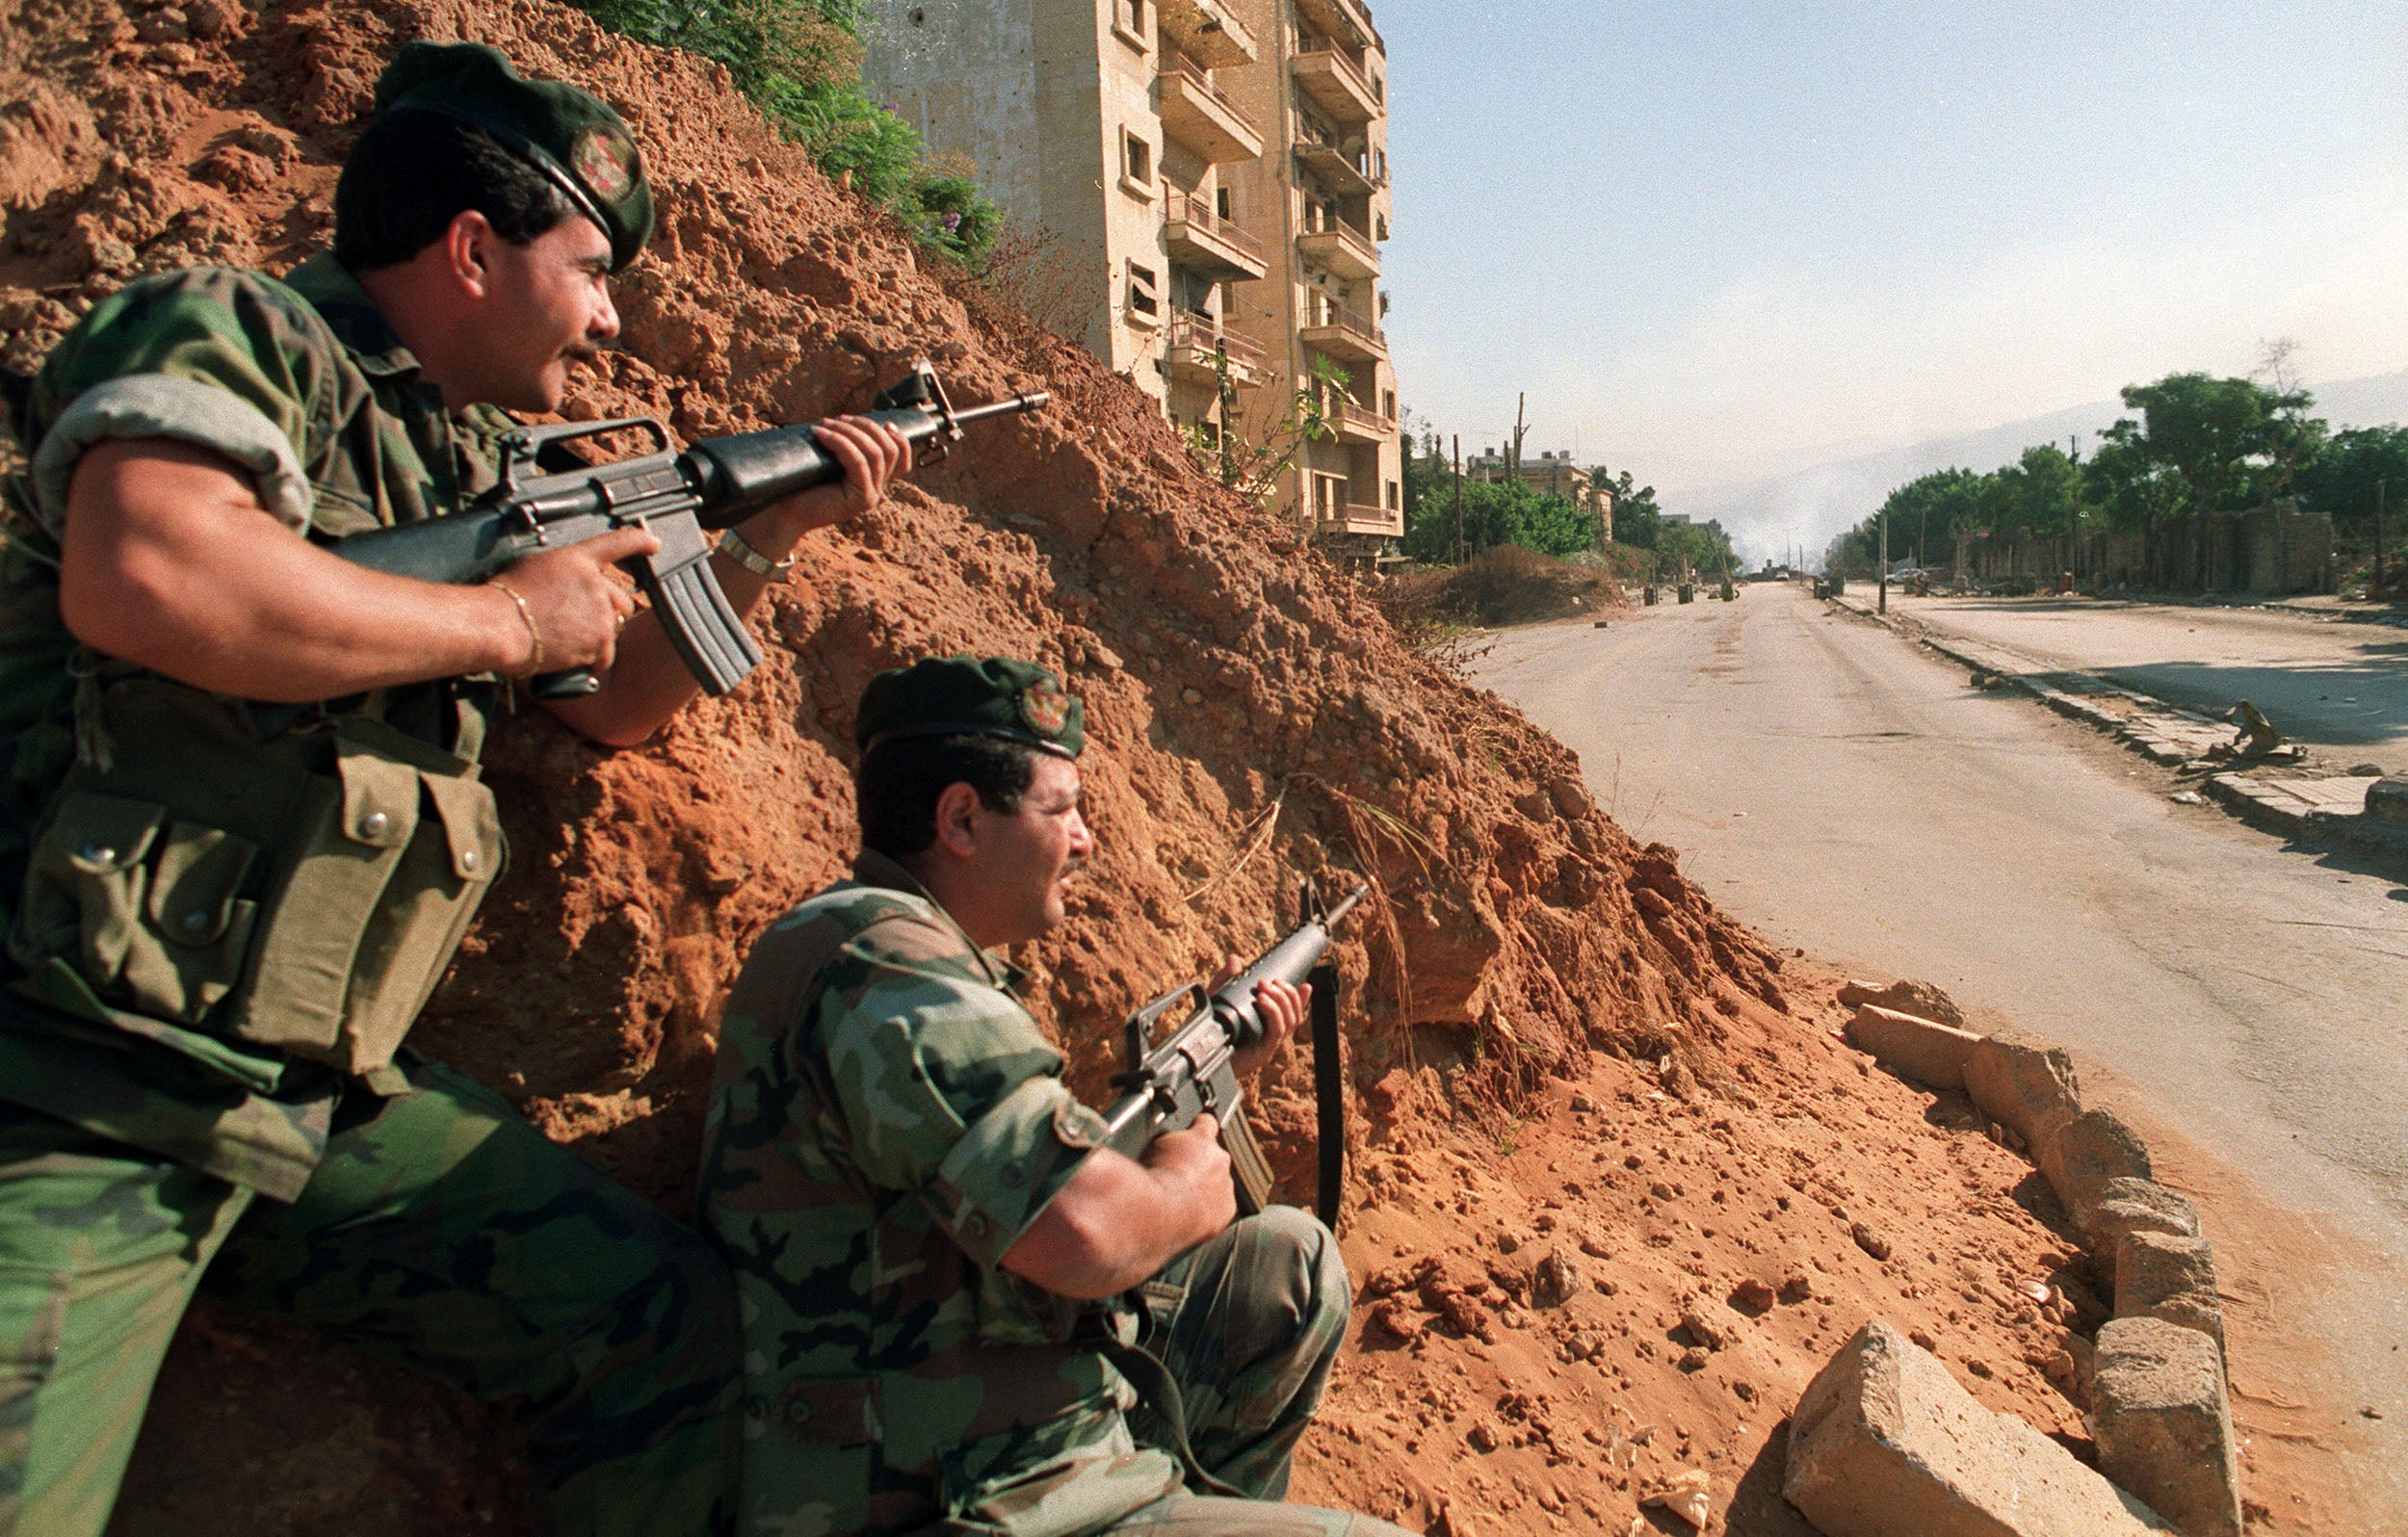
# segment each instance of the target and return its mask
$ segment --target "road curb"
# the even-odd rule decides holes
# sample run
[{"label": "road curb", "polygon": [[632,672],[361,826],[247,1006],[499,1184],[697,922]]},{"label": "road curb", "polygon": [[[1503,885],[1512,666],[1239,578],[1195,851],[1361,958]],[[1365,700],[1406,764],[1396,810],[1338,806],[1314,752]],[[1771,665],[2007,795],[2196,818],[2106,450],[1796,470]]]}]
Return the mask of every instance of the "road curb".
[{"label": "road curb", "polygon": [[[1943,1091],[1961,1086],[1993,1140],[2029,1159],[2079,1235],[2105,1302],[2060,1273],[2032,1305],[2097,1350],[2095,1364],[2079,1364],[2070,1353],[2042,1368],[2092,1425],[2100,1475],[2150,1504],[2150,1517],[2133,1530],[2168,1530],[2153,1519],[2169,1507],[2183,1514],[2186,1532],[2238,1535],[2244,1517],[2212,1244],[2200,1234],[2197,1209],[2187,1198],[2158,1184],[2147,1143],[2111,1111],[2085,1104],[2067,1055],[2021,1036],[1972,1035],[1934,1021],[1914,1019],[1921,1030],[1848,1031],[1847,1043],[1899,1076]],[[1970,1469],[2013,1466],[1980,1435],[1988,1422],[1967,1414],[1976,1443],[1943,1431],[1897,1469],[1857,1461],[1879,1493],[1873,1503],[1837,1502],[1835,1534],[1896,1530],[1877,1512],[1917,1505],[1939,1514],[1930,1467],[1961,1463]],[[1818,1445],[1813,1408],[1858,1343],[1852,1341],[1809,1387],[1795,1413],[1784,1486],[1815,1484]],[[2186,1359],[2185,1392],[2173,1398],[2155,1392],[2151,1373],[2127,1370],[2118,1344]],[[2126,1262],[2133,1246],[2162,1248],[2210,1280],[2203,1289],[2172,1287],[2159,1270]],[[2055,1534],[2076,1529],[2060,1512],[2033,1526],[2016,1520],[2014,1501],[1982,1529]],[[1932,1074],[1932,1042],[1961,1035],[1968,1039],[1961,1074]],[[2169,1415],[2182,1435],[2164,1435]],[[2120,1529],[2084,1523],[2082,1531]],[[1897,1021],[1903,1012],[1872,1009]],[[1941,1530],[1936,1519],[1916,1529]]]},{"label": "road curb", "polygon": [[[2031,696],[2059,715],[2093,727],[2160,765],[2174,766],[2198,760],[2211,744],[2231,740],[2231,728],[2209,716],[2085,673],[2052,672],[2017,653],[1935,635],[1929,627],[1875,612],[1860,600],[1845,595],[1825,601],[1974,671]],[[2302,842],[2338,844],[2376,855],[2408,859],[2408,828],[2378,822],[2360,814],[2336,813],[2279,787],[2237,771],[2208,775],[2199,790],[2237,818],[2262,829]],[[2136,708],[2130,716],[2091,704],[2092,697],[2121,698]],[[2376,615],[2349,615],[2354,619],[2384,623]]]}]

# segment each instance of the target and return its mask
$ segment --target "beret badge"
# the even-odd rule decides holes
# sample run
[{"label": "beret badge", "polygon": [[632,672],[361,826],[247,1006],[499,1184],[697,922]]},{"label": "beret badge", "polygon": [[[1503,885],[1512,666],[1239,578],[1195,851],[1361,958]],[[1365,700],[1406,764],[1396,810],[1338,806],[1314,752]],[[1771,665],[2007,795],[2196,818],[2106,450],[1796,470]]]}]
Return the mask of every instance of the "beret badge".
[{"label": "beret badge", "polygon": [[1060,734],[1065,724],[1071,701],[1059,680],[1045,673],[1027,685],[1018,695],[1018,712],[1024,723],[1039,736],[1050,738]]},{"label": "beret badge", "polygon": [[615,203],[626,197],[634,187],[631,148],[602,126],[589,127],[579,137],[573,151],[573,166],[577,175],[604,200]]}]

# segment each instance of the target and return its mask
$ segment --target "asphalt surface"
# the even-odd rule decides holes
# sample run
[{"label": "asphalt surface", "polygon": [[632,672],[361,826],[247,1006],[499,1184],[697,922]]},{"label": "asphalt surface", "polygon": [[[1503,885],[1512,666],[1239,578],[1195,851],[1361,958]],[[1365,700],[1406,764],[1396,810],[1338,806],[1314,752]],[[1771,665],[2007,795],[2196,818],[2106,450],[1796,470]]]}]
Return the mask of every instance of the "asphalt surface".
[{"label": "asphalt surface", "polygon": [[[1582,622],[1505,632],[1477,665],[1477,675],[1579,753],[1591,790],[1629,832],[1680,848],[1683,868],[1726,909],[1768,935],[1871,977],[1917,977],[1945,986],[1980,1027],[2009,1026],[2068,1046],[2090,1070],[2084,1092],[2184,1137],[2213,1185],[2264,1203],[2298,1252],[2239,1261],[2295,1316],[2312,1313],[2336,1360],[2320,1391],[2378,1409],[2349,1477],[2371,1478],[2366,1509],[2408,1512],[2408,888],[2342,856],[2302,854],[2210,807],[2171,803],[2166,773],[2018,695],[1972,690],[1963,669],[1785,585],[1745,587],[1740,602],[1634,609],[1601,631]],[[2071,660],[2081,642],[2060,631],[2057,645]],[[2343,641],[2389,644],[2391,631]]]},{"label": "asphalt surface", "polygon": [[2088,672],[2179,705],[2219,716],[2240,698],[2253,702],[2281,731],[2344,767],[2369,762],[2391,773],[2408,772],[2408,632],[2389,626],[2327,620],[2281,610],[2151,605],[2084,598],[2054,599],[1912,598],[1893,590],[1890,611],[1958,635],[2011,648],[2057,669]]}]

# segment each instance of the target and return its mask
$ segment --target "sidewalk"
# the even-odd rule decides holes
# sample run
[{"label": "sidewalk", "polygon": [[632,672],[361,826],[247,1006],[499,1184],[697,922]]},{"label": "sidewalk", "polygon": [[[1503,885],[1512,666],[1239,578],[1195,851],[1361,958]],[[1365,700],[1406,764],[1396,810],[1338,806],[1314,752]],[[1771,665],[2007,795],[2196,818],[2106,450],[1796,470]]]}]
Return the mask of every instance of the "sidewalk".
[{"label": "sidewalk", "polygon": [[[1976,677],[2027,692],[2056,712],[2108,734],[2160,765],[2205,768],[2213,749],[2234,742],[2234,726],[2085,673],[2057,670],[2003,646],[1949,634],[1924,620],[1875,612],[1875,599],[1849,593],[1828,601],[1970,668]],[[2381,776],[2348,771],[2290,745],[2282,757],[2244,762],[2203,777],[2202,792],[2252,823],[2291,838],[2336,842],[2408,859],[2408,824],[2368,815],[2368,791]],[[2386,617],[2383,612],[2349,613],[2329,600],[2291,600],[2262,605],[2337,618],[2402,624],[2408,617]]]}]

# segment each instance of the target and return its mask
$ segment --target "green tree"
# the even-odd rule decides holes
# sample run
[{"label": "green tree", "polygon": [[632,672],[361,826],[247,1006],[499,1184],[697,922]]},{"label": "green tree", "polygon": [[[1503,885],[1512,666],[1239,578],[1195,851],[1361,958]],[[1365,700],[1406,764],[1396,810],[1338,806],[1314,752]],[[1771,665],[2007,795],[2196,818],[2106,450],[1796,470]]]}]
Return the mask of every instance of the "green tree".
[{"label": "green tree", "polygon": [[1612,537],[1614,542],[1643,548],[1654,549],[1663,513],[1656,501],[1656,490],[1652,485],[1636,486],[1629,470],[1608,477],[1601,465],[1595,473],[1603,482],[1601,486],[1612,499]]},{"label": "green tree", "polygon": [[2293,486],[2304,506],[2332,513],[2337,529],[2354,537],[2370,537],[2379,499],[2395,541],[2408,522],[2402,515],[2403,503],[2408,503],[2408,428],[2393,425],[2378,428],[2353,429],[2337,433],[2299,468]]},{"label": "green tree", "polygon": [[1307,443],[1334,437],[1333,417],[1351,377],[1322,357],[1316,357],[1311,381],[1292,395],[1287,411],[1258,440],[1248,440],[1239,432],[1236,390],[1225,352],[1217,346],[1215,355],[1216,387],[1221,409],[1218,426],[1199,422],[1187,429],[1187,448],[1197,464],[1222,484],[1260,508],[1267,501],[1283,474],[1294,467]]},{"label": "green tree", "polygon": [[2148,456],[2171,469],[2187,493],[2186,510],[2194,522],[2192,581],[2204,590],[2212,581],[2210,541],[2205,537],[2206,515],[2248,503],[2252,495],[2252,471],[2275,462],[2300,431],[2311,398],[2303,389],[2269,389],[2248,378],[2214,378],[2201,373],[2170,375],[2151,385],[2127,386],[2121,393],[2126,407],[2142,413],[2139,433],[2127,438]]},{"label": "green tree", "polygon": [[2188,492],[2173,469],[2147,452],[2139,423],[2126,418],[2107,428],[2082,472],[2090,504],[2097,506],[2111,528],[2140,534],[2143,582],[2159,582],[2158,534],[2159,523],[2181,510]]}]

